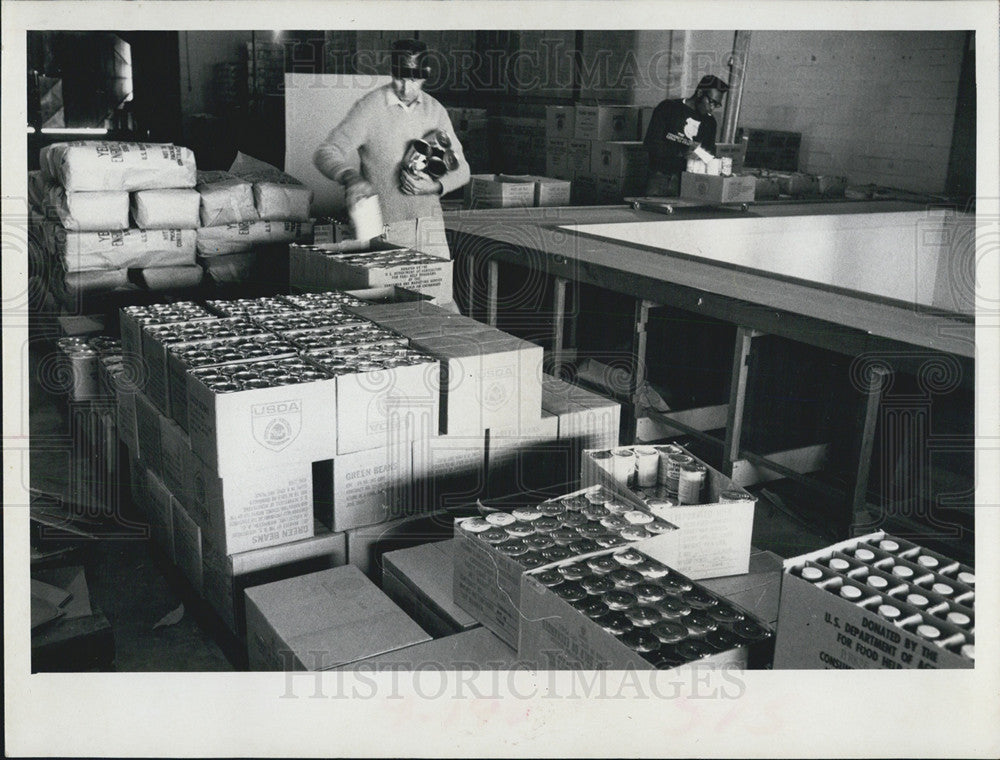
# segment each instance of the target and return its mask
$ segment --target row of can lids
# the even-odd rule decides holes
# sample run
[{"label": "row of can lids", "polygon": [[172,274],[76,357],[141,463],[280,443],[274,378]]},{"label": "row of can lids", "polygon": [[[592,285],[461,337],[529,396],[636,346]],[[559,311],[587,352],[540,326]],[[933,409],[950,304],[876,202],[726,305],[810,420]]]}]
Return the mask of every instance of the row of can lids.
[{"label": "row of can lids", "polygon": [[216,318],[220,316],[258,315],[270,313],[285,313],[296,310],[327,309],[362,305],[362,300],[341,291],[260,297],[253,299],[215,299],[207,301],[204,305],[193,301],[185,301],[158,304],[125,306],[120,311],[140,324],[163,324]]},{"label": "row of can lids", "polygon": [[740,609],[704,589],[665,565],[632,548],[628,548],[591,557],[573,560],[530,574],[533,578],[630,649],[638,653],[657,668],[667,669],[733,649],[757,644],[771,638],[771,632]]},{"label": "row of can lids", "polygon": [[57,348],[64,354],[84,357],[91,356],[95,357],[109,355],[121,354],[122,349],[120,340],[104,335],[91,337],[69,336],[59,338],[56,342]]}]

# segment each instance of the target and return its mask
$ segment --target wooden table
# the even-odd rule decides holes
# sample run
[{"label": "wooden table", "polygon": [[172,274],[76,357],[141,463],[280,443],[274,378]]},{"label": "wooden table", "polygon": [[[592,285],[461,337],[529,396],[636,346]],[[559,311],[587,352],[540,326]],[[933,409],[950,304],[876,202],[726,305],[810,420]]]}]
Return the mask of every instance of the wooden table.
[{"label": "wooden table", "polygon": [[[886,376],[893,371],[915,373],[934,363],[960,367],[955,374],[967,383],[973,378],[974,321],[968,313],[935,305],[928,296],[925,303],[914,303],[770,272],[757,267],[703,258],[691,252],[592,235],[587,229],[565,229],[575,225],[628,225],[653,222],[680,227],[663,227],[664,231],[681,233],[706,221],[765,220],[742,223],[743,227],[779,229],[783,217],[815,217],[817,226],[846,227],[856,218],[861,227],[882,215],[922,214],[922,205],[894,201],[781,204],[718,208],[678,205],[666,213],[628,206],[540,208],[461,211],[444,216],[456,265],[456,290],[469,310],[478,297],[485,302],[485,321],[496,325],[499,266],[515,264],[552,280],[550,367],[558,368],[565,359],[566,294],[569,283],[587,284],[624,294],[636,299],[631,402],[637,401],[637,379],[643,377],[646,352],[646,325],[651,307],[667,305],[736,325],[729,402],[705,415],[652,413],[623,430],[624,441],[633,443],[638,428],[663,427],[705,438],[704,431],[724,413],[723,468],[739,482],[749,484],[761,469],[817,485],[803,474],[814,470],[819,448],[761,455],[741,448],[741,430],[749,369],[746,362],[755,337],[775,335],[858,358],[851,375],[865,395],[858,417],[857,464],[849,494],[853,525],[865,523],[866,492],[880,402]],[[900,228],[901,245],[908,245],[914,229]],[[879,249],[870,253],[891,260],[893,252]]]}]

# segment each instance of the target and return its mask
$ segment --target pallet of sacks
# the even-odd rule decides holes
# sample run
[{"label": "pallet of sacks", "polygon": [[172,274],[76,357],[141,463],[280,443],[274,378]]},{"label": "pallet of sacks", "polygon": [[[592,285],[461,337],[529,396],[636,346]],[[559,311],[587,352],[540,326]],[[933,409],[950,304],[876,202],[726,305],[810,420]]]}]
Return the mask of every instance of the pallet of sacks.
[{"label": "pallet of sacks", "polygon": [[80,141],[50,145],[40,151],[41,172],[29,178],[34,205],[41,204],[42,228],[41,243],[49,264],[49,282],[55,291],[66,297],[139,289],[162,290],[189,288],[198,285],[202,276],[195,259],[195,241],[197,194],[194,189],[196,168],[194,155],[189,149],[171,144]]},{"label": "pallet of sacks", "polygon": [[217,284],[285,280],[284,266],[289,242],[311,239],[313,221],[309,218],[313,191],[275,167],[240,153],[228,171],[203,171],[198,174],[197,185],[200,201],[197,246],[199,260],[211,280]]}]

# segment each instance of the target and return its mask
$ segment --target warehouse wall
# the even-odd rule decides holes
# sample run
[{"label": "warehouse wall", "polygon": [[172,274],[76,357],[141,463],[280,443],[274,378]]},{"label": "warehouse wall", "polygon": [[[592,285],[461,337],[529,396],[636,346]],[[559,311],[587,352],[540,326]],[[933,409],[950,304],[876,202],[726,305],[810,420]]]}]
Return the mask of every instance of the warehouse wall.
[{"label": "warehouse wall", "polygon": [[944,192],[964,43],[964,32],[827,32],[753,31],[739,126],[795,131],[803,134],[800,168],[815,174],[845,174],[852,183],[873,183],[917,191]]},{"label": "warehouse wall", "polygon": [[251,40],[251,31],[211,31],[181,31],[178,39],[181,77],[181,103],[182,113],[185,117],[193,114],[214,112],[213,66],[218,63],[245,60],[245,56],[241,58],[244,45]]}]

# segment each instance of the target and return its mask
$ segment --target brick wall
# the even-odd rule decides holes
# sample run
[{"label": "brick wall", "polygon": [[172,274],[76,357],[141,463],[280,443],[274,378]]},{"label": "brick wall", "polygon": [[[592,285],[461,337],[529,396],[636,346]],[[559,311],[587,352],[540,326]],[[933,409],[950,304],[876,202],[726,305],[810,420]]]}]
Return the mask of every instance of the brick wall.
[{"label": "brick wall", "polygon": [[802,132],[801,169],[814,174],[845,174],[851,183],[872,183],[923,192],[944,192],[964,41],[964,32],[779,32],[753,31],[739,126]]}]

